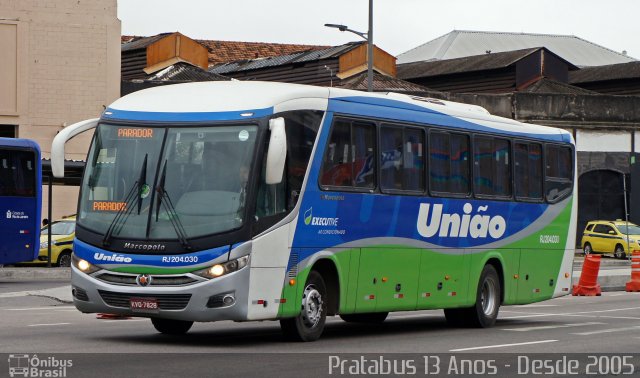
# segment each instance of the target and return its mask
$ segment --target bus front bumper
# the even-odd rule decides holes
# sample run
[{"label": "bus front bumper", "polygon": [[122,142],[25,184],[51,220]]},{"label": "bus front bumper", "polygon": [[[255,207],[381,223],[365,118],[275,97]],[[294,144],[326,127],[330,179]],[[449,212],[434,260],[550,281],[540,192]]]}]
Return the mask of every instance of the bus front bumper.
[{"label": "bus front bumper", "polygon": [[[72,264],[72,285],[73,301],[76,308],[83,313],[103,313],[136,317],[154,317],[179,320],[205,322],[211,321],[228,320],[240,321],[247,320],[249,280],[250,271],[249,266],[233,273],[203,282],[185,286],[163,286],[159,287],[149,286],[145,287],[130,285],[114,285],[81,272]],[[142,299],[148,302],[156,302],[158,309],[133,310],[130,302]],[[225,303],[224,298],[230,296],[234,299],[232,304]]]}]

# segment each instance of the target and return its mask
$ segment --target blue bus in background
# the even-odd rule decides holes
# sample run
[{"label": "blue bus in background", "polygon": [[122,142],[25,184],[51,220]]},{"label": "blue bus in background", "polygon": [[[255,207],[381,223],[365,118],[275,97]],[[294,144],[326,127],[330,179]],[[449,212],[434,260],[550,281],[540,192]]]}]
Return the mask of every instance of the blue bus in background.
[{"label": "blue bus in background", "polygon": [[0,138],[0,265],[29,261],[37,257],[39,250],[41,208],[42,193],[41,186],[41,153],[38,144],[33,141],[24,139]]}]

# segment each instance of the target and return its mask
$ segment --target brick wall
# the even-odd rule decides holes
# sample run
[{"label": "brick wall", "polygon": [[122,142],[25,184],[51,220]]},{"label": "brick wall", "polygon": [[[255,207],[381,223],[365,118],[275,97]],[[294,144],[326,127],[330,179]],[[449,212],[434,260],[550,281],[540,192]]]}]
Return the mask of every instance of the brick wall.
[{"label": "brick wall", "polygon": [[[17,82],[17,114],[0,114],[0,124],[18,124],[18,136],[35,140],[40,144],[44,158],[49,157],[53,137],[66,126],[85,119],[98,117],[104,108],[119,97],[120,73],[120,22],[117,18],[117,0],[0,0],[0,23],[18,24],[17,55],[18,59]],[[77,201],[77,189],[54,187],[54,217],[75,212]],[[85,160],[92,132],[75,138],[67,144],[67,159]],[[47,213],[46,196],[43,205],[43,214]]]}]

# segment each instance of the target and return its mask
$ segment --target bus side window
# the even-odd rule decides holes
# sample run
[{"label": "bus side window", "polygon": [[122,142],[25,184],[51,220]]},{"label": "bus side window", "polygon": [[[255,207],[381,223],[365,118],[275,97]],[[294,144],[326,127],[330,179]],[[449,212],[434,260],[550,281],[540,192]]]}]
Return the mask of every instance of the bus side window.
[{"label": "bus side window", "polygon": [[572,190],[573,164],[571,148],[552,145],[547,145],[545,157],[546,166],[545,173],[545,189],[547,201],[552,202],[556,202],[564,198],[570,194]]},{"label": "bus side window", "polygon": [[11,172],[9,168],[9,151],[0,151],[0,196],[7,196],[11,195],[13,186],[11,176]]},{"label": "bus side window", "polygon": [[350,123],[343,120],[336,120],[333,125],[329,146],[323,158],[323,168],[320,177],[321,184],[328,186],[350,186],[352,181],[352,174],[350,160],[351,141],[350,132]]},{"label": "bus side window", "polygon": [[424,159],[423,155],[424,135],[422,130],[415,128],[382,125],[380,133],[380,139],[381,143],[380,154],[381,173],[380,181],[381,189],[386,190],[424,191]]},{"label": "bus side window", "polygon": [[30,197],[35,195],[35,179],[36,175],[34,153],[29,151],[9,150],[0,153],[0,195],[7,196],[13,196]]},{"label": "bus side window", "polygon": [[475,193],[481,195],[503,197],[511,196],[511,171],[509,158],[510,154],[509,141],[505,139],[481,137],[476,137],[474,147],[474,183]]},{"label": "bus side window", "polygon": [[320,175],[320,185],[325,186],[352,187],[372,190],[375,186],[376,156],[375,127],[374,123],[359,121],[350,121],[342,119],[336,119],[332,127],[331,135],[328,146],[323,157],[323,163]]},{"label": "bus side window", "polygon": [[515,193],[517,199],[530,200],[542,200],[542,148],[540,144],[530,143],[515,143],[514,152],[515,176]]},{"label": "bus side window", "polygon": [[470,178],[469,157],[469,137],[464,134],[453,134],[445,132],[435,131],[431,131],[429,142],[430,166],[429,176],[430,178],[430,187],[433,193],[449,193],[459,195],[468,195],[470,191],[469,176]]}]

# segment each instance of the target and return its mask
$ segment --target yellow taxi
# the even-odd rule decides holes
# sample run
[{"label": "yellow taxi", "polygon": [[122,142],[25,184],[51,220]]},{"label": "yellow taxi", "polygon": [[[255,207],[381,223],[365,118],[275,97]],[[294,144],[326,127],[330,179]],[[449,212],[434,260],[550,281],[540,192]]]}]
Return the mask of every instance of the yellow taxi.
[{"label": "yellow taxi", "polygon": [[[52,245],[51,248],[51,259],[52,265],[64,267],[69,267],[71,262],[71,256],[73,249],[73,241],[75,236],[76,216],[69,216],[61,219],[50,224]],[[30,262],[19,264],[22,265],[41,265],[47,263],[48,251],[48,226],[41,228],[40,245],[40,249],[38,257],[34,260]]]},{"label": "yellow taxi", "polygon": [[585,255],[592,253],[613,253],[616,258],[625,259],[630,251],[640,249],[640,227],[635,224],[621,220],[614,221],[592,221],[588,222],[583,233],[581,244]]}]

